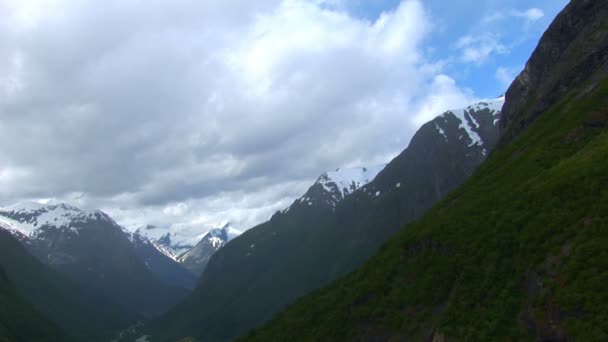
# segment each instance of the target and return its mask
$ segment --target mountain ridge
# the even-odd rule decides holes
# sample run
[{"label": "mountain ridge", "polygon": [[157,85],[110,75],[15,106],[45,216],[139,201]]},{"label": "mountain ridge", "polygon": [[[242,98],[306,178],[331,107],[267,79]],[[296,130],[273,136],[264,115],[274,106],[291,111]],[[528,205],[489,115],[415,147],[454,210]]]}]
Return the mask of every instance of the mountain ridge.
[{"label": "mountain ridge", "polygon": [[[572,0],[551,24],[522,75],[542,83],[528,90],[533,97],[520,99],[519,78],[507,93],[505,108],[520,108],[514,112],[505,113],[500,126],[506,130],[498,147],[465,184],[437,204],[419,220],[410,224],[391,239],[362,267],[335,282],[300,299],[264,326],[242,337],[239,341],[289,340],[293,341],[326,340],[531,340],[554,341],[581,340],[606,340],[607,336],[608,309],[604,284],[608,279],[608,261],[604,252],[607,243],[608,181],[608,134],[608,76],[604,57],[590,64],[587,58],[572,58],[581,53],[575,47],[591,43],[595,45],[590,51],[607,51],[608,39],[594,39],[579,33],[598,28],[597,37],[608,37],[608,29],[604,20],[608,15],[608,2]],[[573,40],[560,44],[559,63],[541,63],[547,46],[557,46],[552,40],[561,38],[562,33]],[[560,93],[563,97],[535,96],[544,89],[552,89],[565,77]],[[582,68],[590,68],[573,80],[569,78]],[[551,73],[544,84],[541,75]]]},{"label": "mountain ridge", "polygon": [[[307,195],[295,201],[288,209],[275,213],[270,220],[247,231],[213,255],[194,292],[184,301],[149,326],[153,339],[162,340],[178,339],[185,336],[192,336],[205,340],[229,340],[264,322],[297,298],[345,274],[361,264],[390,236],[397,231],[400,225],[417,217],[443,196],[462,183],[485,158],[499,135],[497,111],[486,102],[463,114],[462,120],[456,114],[447,112],[422,126],[414,136],[407,148],[376,175],[371,182],[362,186],[338,202],[335,207],[327,199],[331,197],[320,184],[312,184],[326,197],[310,200]],[[478,142],[463,125],[467,125],[472,132],[484,132]],[[444,129],[445,137],[437,128]]]}]

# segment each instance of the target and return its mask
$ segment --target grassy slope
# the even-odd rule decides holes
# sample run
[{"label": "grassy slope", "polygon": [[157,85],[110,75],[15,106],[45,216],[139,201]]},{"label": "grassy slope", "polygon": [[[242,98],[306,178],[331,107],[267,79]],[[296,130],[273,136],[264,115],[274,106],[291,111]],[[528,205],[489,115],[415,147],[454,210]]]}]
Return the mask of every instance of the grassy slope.
[{"label": "grassy slope", "polygon": [[573,90],[565,99],[547,111],[514,141],[499,148],[465,185],[437,205],[419,221],[410,225],[384,246],[379,253],[363,267],[338,281],[301,299],[262,328],[247,335],[242,340],[260,341],[283,340],[343,340],[372,337],[384,340],[409,338],[418,339],[440,336],[462,340],[512,339],[571,336],[581,340],[608,340],[608,334],[608,252],[608,134],[606,127],[608,116],[608,79],[580,99]]}]

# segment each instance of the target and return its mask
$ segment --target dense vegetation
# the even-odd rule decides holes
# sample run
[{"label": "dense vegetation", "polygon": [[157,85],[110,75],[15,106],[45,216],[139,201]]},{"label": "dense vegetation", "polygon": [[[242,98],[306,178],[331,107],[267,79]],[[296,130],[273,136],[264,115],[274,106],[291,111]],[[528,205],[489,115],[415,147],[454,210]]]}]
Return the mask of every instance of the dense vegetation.
[{"label": "dense vegetation", "polygon": [[608,79],[598,83],[580,85],[543,114],[512,142],[498,149],[465,185],[437,205],[418,222],[410,225],[382,248],[381,252],[362,268],[335,283],[300,300],[261,329],[251,333],[242,339],[250,341],[292,340],[344,340],[369,337],[388,339],[442,337],[472,340],[576,337],[577,340],[608,340],[608,334],[608,253],[608,118]]}]

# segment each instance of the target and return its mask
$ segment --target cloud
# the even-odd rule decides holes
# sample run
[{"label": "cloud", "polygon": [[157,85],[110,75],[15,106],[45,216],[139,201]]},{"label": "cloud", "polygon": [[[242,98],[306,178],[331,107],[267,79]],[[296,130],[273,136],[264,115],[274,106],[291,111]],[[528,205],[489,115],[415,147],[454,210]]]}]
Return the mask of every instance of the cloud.
[{"label": "cloud", "polygon": [[495,77],[505,90],[508,88],[515,78],[517,74],[517,72],[522,69],[516,68],[509,68],[501,66],[497,68],[495,75]]},{"label": "cloud", "polygon": [[490,24],[496,22],[514,18],[520,18],[525,20],[526,22],[531,23],[535,22],[543,18],[545,14],[543,10],[538,8],[530,8],[524,11],[512,9],[508,10],[495,11],[484,16],[481,22],[485,24]]},{"label": "cloud", "polygon": [[544,17],[544,13],[541,9],[537,8],[531,8],[523,12],[515,11],[512,12],[513,16],[525,18],[524,19],[529,22],[534,22]]},{"label": "cloud", "polygon": [[[449,106],[464,103],[471,94],[460,90],[433,61],[426,60],[422,46],[434,26],[420,0],[403,1],[394,11],[382,14],[376,21],[355,18],[340,9],[339,2],[288,0],[203,2],[190,0],[176,2],[154,1],[49,1],[43,9],[31,1],[0,1],[0,154],[3,160],[0,169],[0,204],[28,198],[65,200],[86,207],[103,208],[123,222],[136,222],[166,225],[211,225],[228,219],[243,229],[263,220],[301,194],[320,173],[337,167],[385,162],[405,147],[418,124]],[[463,48],[476,50],[488,42],[473,40]],[[501,50],[495,46],[488,52],[482,52],[473,60]],[[439,84],[445,87],[437,93],[434,88]]]},{"label": "cloud", "polygon": [[461,51],[461,61],[468,63],[483,64],[490,56],[498,54],[503,54],[508,52],[508,48],[500,42],[500,40],[498,36],[494,34],[485,33],[478,35],[466,35],[462,37],[456,42],[455,47]]}]

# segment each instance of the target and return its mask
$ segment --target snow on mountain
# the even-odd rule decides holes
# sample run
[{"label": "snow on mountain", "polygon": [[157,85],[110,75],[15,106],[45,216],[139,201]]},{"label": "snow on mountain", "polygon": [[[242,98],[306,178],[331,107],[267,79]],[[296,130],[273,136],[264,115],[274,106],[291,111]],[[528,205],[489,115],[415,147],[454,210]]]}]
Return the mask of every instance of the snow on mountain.
[{"label": "snow on mountain", "polygon": [[75,228],[75,223],[84,223],[95,220],[102,220],[116,224],[108,215],[100,211],[87,211],[62,203],[58,204],[48,205],[32,202],[21,202],[16,204],[4,207],[0,207],[0,222],[23,235],[32,238],[36,238],[37,234],[41,229],[52,228],[68,231],[74,234],[79,234],[79,228]]},{"label": "snow on mountain", "polygon": [[173,227],[161,227],[150,225],[135,228],[135,233],[145,236],[154,243],[157,248],[166,255],[177,261],[178,256],[186,252],[195,246],[204,236],[206,232],[193,232],[190,230],[181,229]]},{"label": "snow on mountain", "polygon": [[[472,142],[468,146],[483,145],[483,140],[479,134],[480,125],[473,114],[473,113],[482,111],[489,110],[493,118],[493,125],[497,126],[500,118],[500,113],[506,97],[502,96],[498,98],[490,100],[484,100],[480,102],[462,109],[450,110],[440,116],[440,117],[444,117],[447,115],[454,115],[460,122],[459,129],[464,129]],[[447,139],[445,132],[439,125],[435,124],[437,131]]]},{"label": "snow on mountain", "polygon": [[[213,231],[213,229],[198,228],[174,226],[168,227],[161,227],[150,225],[144,226],[133,226],[128,230],[146,237],[163,253],[173,259],[179,262],[179,257],[193,248],[209,233]],[[231,240],[242,233],[242,232],[235,228],[229,223],[225,223],[218,229],[225,229],[227,236],[227,241]]]},{"label": "snow on mountain", "polygon": [[386,164],[382,164],[370,167],[339,168],[334,171],[323,173],[307,191],[303,196],[298,199],[289,207],[281,211],[283,214],[288,212],[295,206],[306,206],[311,207],[319,205],[335,208],[336,204],[348,196],[373,180],[379,172],[383,170]]},{"label": "snow on mountain", "polygon": [[228,223],[222,227],[209,230],[199,242],[194,247],[183,254],[177,259],[185,267],[195,274],[200,275],[204,270],[211,257],[221,248],[225,246],[228,242],[240,235],[242,232],[234,228]]},{"label": "snow on mountain", "polygon": [[339,168],[335,171],[325,173],[318,178],[317,183],[322,185],[325,190],[326,191],[342,198],[357,190],[357,189],[373,180],[378,173],[387,165],[385,163],[368,168],[364,167],[354,168]]}]

